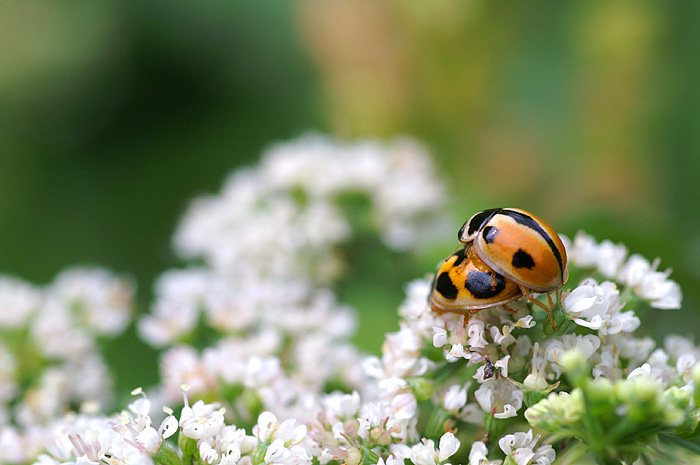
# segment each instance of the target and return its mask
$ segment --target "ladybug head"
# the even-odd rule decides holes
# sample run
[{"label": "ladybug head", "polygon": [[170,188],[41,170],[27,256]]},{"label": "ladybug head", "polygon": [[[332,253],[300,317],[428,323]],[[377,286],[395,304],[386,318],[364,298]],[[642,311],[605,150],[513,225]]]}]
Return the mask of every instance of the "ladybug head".
[{"label": "ladybug head", "polygon": [[467,243],[473,241],[478,232],[479,232],[495,213],[503,209],[499,208],[494,208],[481,211],[472,216],[460,229],[458,233],[458,240],[463,243]]}]

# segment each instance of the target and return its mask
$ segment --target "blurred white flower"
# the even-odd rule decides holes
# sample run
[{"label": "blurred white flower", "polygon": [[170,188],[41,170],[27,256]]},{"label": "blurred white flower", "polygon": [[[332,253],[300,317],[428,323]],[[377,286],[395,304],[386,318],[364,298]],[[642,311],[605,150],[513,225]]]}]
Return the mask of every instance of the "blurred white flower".
[{"label": "blurred white flower", "polygon": [[74,312],[79,315],[78,320],[99,335],[115,335],[123,332],[131,317],[135,289],[130,282],[103,269],[75,268],[61,272],[56,278],[48,291],[55,298],[59,299]]},{"label": "blurred white flower", "polygon": [[382,349],[382,358],[372,357],[367,357],[363,363],[364,368],[367,375],[378,379],[397,377],[405,378],[423,375],[432,363],[420,353],[424,345],[423,337],[411,327],[405,326],[397,332],[387,334]]},{"label": "blurred white flower", "polygon": [[649,363],[646,363],[641,366],[631,371],[628,376],[627,379],[631,380],[640,377],[648,378],[649,379],[660,384],[664,383],[661,370],[653,368]]},{"label": "blurred white flower", "polygon": [[37,311],[40,306],[43,299],[43,295],[41,290],[21,280],[12,277],[0,276],[0,327],[11,328],[16,328],[26,324],[33,312]]},{"label": "blurred white flower", "polygon": [[388,145],[370,141],[353,144],[341,144],[320,136],[306,136],[294,141],[275,145],[263,154],[259,168],[238,171],[228,179],[220,195],[200,199],[192,204],[175,235],[175,247],[186,258],[202,257],[215,269],[237,274],[243,264],[257,264],[260,276],[313,276],[334,275],[339,269],[326,266],[336,262],[332,248],[347,239],[351,233],[347,220],[338,209],[337,201],[342,193],[361,194],[369,197],[373,215],[388,246],[403,249],[415,246],[430,228],[440,224],[438,212],[444,201],[443,187],[436,178],[432,165],[424,149],[413,142],[404,139]]},{"label": "blurred white flower", "polygon": [[628,251],[626,247],[622,244],[615,244],[609,240],[604,240],[597,246],[597,256],[596,265],[599,272],[606,278],[615,278],[626,259]]},{"label": "blurred white flower", "polygon": [[321,400],[327,419],[332,422],[337,421],[341,421],[349,419],[353,419],[357,416],[361,403],[361,399],[360,394],[356,391],[350,394],[347,394],[339,392],[335,392],[322,396]]},{"label": "blurred white flower", "polygon": [[[4,344],[0,343],[0,405],[8,404],[19,392],[19,386],[17,378],[17,368],[16,357],[10,350],[6,348]],[[5,423],[4,419],[0,418],[0,424]]]},{"label": "blurred white flower", "polygon": [[199,268],[192,268],[184,270],[170,270],[159,277],[154,287],[156,299],[151,312],[139,321],[139,332],[146,341],[155,346],[163,346],[174,342],[190,333],[195,327],[203,306],[204,299],[214,278],[207,270]]},{"label": "blurred white flower", "polygon": [[428,304],[428,297],[431,291],[431,283],[429,279],[417,279],[410,282],[406,287],[406,297],[400,306],[398,310],[399,315],[413,326],[423,337],[430,337],[433,333],[433,329],[436,325],[436,314],[432,312]]},{"label": "blurred white flower", "polygon": [[412,418],[416,415],[418,405],[414,394],[405,379],[395,377],[379,380],[379,399],[383,401],[389,408],[390,417],[400,420],[408,420]]},{"label": "blurred white flower", "polygon": [[574,237],[573,242],[565,241],[564,244],[567,245],[567,256],[569,261],[579,267],[595,267],[598,262],[598,244],[592,236],[586,234],[582,231],[578,231]]},{"label": "blurred white flower", "polygon": [[362,438],[366,438],[370,437],[376,442],[381,445],[388,445],[396,438],[404,440],[408,437],[408,423],[393,417],[391,407],[384,402],[380,401],[376,402],[371,402],[362,406],[359,415],[357,419],[359,423],[358,435]]},{"label": "blurred white flower", "polygon": [[655,308],[664,309],[677,309],[681,307],[682,295],[680,287],[676,282],[669,279],[668,278],[672,270],[668,269],[664,272],[656,271],[661,261],[657,259],[651,264],[641,256],[633,255],[620,273],[620,280],[624,282],[635,290],[636,293],[642,298],[649,301],[649,305]]},{"label": "blurred white flower", "polygon": [[471,383],[467,383],[462,386],[455,384],[450,386],[441,396],[441,404],[446,411],[457,412],[464,407],[467,402],[467,391]]},{"label": "blurred white flower", "polygon": [[549,368],[554,372],[556,379],[560,376],[562,372],[561,362],[565,353],[574,350],[581,352],[587,358],[591,358],[601,345],[601,341],[599,337],[593,334],[583,335],[570,334],[548,340],[543,345],[544,352],[546,360],[550,363]]}]

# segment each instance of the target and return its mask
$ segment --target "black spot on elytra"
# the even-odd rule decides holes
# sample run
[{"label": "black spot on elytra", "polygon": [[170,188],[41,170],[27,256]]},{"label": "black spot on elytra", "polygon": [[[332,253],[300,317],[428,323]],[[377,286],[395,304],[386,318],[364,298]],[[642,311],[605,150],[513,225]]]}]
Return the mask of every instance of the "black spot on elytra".
[{"label": "black spot on elytra", "polygon": [[516,211],[506,209],[502,209],[500,213],[510,217],[520,224],[522,224],[536,231],[547,243],[558,262],[561,272],[561,276],[563,280],[564,269],[561,255],[552,239],[547,233],[534,219],[529,216]]},{"label": "black spot on elytra", "polygon": [[483,229],[482,234],[482,236],[485,242],[489,244],[493,243],[497,234],[498,234],[498,229],[495,227],[491,226],[487,226]]},{"label": "black spot on elytra", "polygon": [[496,208],[494,209],[488,209],[480,212],[474,215],[468,222],[464,224],[460,230],[459,238],[461,239],[464,229],[467,228],[467,235],[470,236],[480,229],[494,214],[498,212],[502,208]]},{"label": "black spot on elytra", "polygon": [[435,290],[439,293],[445,298],[449,300],[453,300],[457,298],[458,294],[458,290],[452,281],[450,277],[448,272],[443,272],[438,275],[435,285]]},{"label": "black spot on elytra", "polygon": [[512,265],[516,268],[523,268],[532,269],[535,265],[535,263],[531,255],[530,255],[522,249],[519,249],[513,256],[512,261]]},{"label": "black spot on elytra", "polygon": [[465,286],[474,297],[478,299],[489,299],[501,293],[505,287],[505,279],[501,276],[494,273],[496,280],[495,285],[492,285],[492,274],[487,272],[475,271],[469,272],[465,282]]}]

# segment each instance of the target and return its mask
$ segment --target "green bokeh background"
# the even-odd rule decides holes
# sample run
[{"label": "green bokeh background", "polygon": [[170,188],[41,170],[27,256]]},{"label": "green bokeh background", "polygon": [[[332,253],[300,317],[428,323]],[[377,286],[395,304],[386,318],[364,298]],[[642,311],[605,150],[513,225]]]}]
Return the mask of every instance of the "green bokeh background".
[{"label": "green bokeh background", "polygon": [[[217,192],[226,174],[236,167],[254,164],[268,144],[316,131],[347,139],[409,135],[427,143],[448,186],[455,226],[479,209],[512,205],[533,211],[569,237],[581,228],[598,238],[619,241],[649,258],[662,257],[661,269],[671,266],[684,292],[684,310],[677,312],[652,311],[644,315],[642,332],[659,338],[670,331],[692,336],[700,327],[700,6],[694,1],[491,2],[484,0],[332,0],[140,1],[12,0],[0,2],[0,272],[43,284],[69,265],[101,265],[133,277],[139,286],[139,312],[147,310],[154,278],[169,267],[182,265],[172,253],[169,238],[192,197]],[[353,268],[337,288],[340,296],[363,313],[358,342],[365,350],[378,351],[384,331],[396,329],[395,310],[407,281],[431,271],[455,242],[449,235],[443,245],[411,256],[391,254],[372,241],[358,241],[349,253]],[[108,347],[123,390],[156,380],[156,354],[137,340],[132,331]]]}]

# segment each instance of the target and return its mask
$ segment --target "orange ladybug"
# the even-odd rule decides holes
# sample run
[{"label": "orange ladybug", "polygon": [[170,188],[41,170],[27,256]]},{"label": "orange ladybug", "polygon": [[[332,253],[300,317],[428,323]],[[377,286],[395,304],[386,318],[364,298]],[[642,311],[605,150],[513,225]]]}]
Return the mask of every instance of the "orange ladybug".
[{"label": "orange ladybug", "polygon": [[511,208],[497,208],[480,212],[471,217],[462,227],[458,234],[459,241],[465,244],[472,243],[478,256],[491,268],[519,284],[537,292],[548,292],[559,288],[568,280],[567,257],[564,245],[555,231],[541,219],[524,210]]},{"label": "orange ladybug", "polygon": [[550,292],[560,288],[568,279],[567,257],[565,248],[557,233],[544,221],[525,210],[513,208],[496,208],[482,211],[472,216],[461,228],[458,233],[458,240],[466,246],[471,246],[480,259],[497,273],[519,285],[521,292],[530,300],[548,311],[551,320],[551,308],[532,298],[529,291],[542,292]]},{"label": "orange ladybug", "polygon": [[455,252],[442,263],[434,277],[429,302],[432,310],[438,313],[451,312],[449,313],[473,314],[482,309],[506,304],[523,295],[518,285],[487,266],[479,257],[471,245],[465,247]]}]

